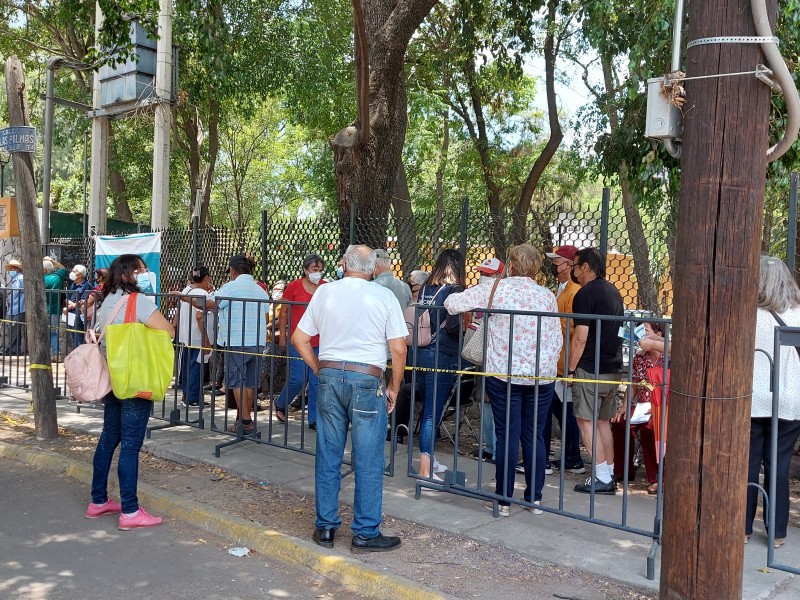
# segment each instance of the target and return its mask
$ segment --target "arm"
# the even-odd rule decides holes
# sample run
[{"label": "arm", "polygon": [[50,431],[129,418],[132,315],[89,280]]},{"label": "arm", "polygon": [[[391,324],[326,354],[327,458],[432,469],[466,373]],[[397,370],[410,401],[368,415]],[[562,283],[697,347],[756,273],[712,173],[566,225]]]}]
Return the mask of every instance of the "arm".
[{"label": "arm", "polygon": [[157,309],[144,324],[148,327],[154,329],[166,331],[171,336],[169,337],[174,338],[175,330],[173,326]]},{"label": "arm", "polygon": [[[287,333],[288,313],[290,311],[281,309],[279,312],[278,327],[276,333],[278,337],[278,341],[281,348],[286,348]],[[297,330],[294,332],[297,333]],[[294,341],[294,338],[291,339]],[[288,305],[290,309],[290,305]]]},{"label": "arm", "polygon": [[395,338],[389,340],[388,344],[392,359],[392,377],[391,381],[387,387],[387,410],[390,414],[394,409],[396,401],[397,395],[403,383],[407,352],[407,348],[404,338]]},{"label": "arm", "polygon": [[651,351],[655,351],[663,354],[665,350],[665,342],[663,337],[657,336],[652,337],[648,336],[639,341],[639,345],[642,349],[648,352]]},{"label": "arm", "polygon": [[485,308],[488,303],[488,298],[491,291],[491,287],[487,285],[478,285],[458,293],[452,293],[444,300],[444,306],[451,315],[470,311],[476,308]]},{"label": "arm", "polygon": [[567,371],[567,375],[573,374],[584,351],[588,335],[589,326],[585,325],[576,325],[570,342],[569,351],[569,363]]},{"label": "arm", "polygon": [[291,339],[291,341],[298,353],[303,359],[306,364],[311,368],[314,374],[318,375],[319,367],[318,358],[311,345],[311,339],[313,338],[303,331],[302,331],[298,325]]}]

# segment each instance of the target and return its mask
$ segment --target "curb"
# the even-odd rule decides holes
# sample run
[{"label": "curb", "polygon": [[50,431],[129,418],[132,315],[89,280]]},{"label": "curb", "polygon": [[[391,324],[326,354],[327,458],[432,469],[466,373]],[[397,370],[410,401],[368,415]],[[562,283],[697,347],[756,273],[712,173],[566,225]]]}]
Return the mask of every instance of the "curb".
[{"label": "curb", "polygon": [[[307,567],[356,593],[382,600],[444,600],[448,597],[435,590],[398,576],[378,571],[354,559],[321,551],[314,544],[261,526],[140,482],[137,491],[141,501],[155,512],[187,523],[204,530],[247,546],[267,556],[277,558],[291,564]],[[91,465],[44,450],[27,448],[0,441],[0,457],[13,459],[42,470],[65,474],[87,485],[91,485],[92,473]],[[116,481],[109,486],[116,488]]]}]

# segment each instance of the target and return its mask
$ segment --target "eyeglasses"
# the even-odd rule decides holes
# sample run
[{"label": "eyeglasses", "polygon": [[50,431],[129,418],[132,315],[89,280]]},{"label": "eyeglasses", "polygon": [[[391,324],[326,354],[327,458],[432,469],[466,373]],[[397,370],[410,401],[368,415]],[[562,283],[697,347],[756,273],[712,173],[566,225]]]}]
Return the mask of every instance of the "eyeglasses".
[{"label": "eyeglasses", "polygon": [[571,271],[574,271],[576,268],[584,266],[585,263],[574,263],[571,267]]}]

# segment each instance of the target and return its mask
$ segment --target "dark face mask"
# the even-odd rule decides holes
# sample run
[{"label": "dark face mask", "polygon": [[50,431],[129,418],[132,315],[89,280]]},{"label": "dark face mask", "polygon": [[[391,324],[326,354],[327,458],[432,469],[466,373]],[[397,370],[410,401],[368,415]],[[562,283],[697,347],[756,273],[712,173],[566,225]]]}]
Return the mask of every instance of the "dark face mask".
[{"label": "dark face mask", "polygon": [[559,273],[558,266],[557,264],[551,263],[549,267],[549,272],[552,276],[557,278]]},{"label": "dark face mask", "polygon": [[570,277],[573,282],[577,284],[579,284],[580,283],[574,272],[574,269],[570,271]]}]

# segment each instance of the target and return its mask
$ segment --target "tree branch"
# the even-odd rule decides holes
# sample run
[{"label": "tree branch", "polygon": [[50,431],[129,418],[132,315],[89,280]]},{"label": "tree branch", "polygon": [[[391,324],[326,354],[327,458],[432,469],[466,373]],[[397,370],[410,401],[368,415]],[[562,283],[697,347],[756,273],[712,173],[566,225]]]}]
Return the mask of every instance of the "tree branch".
[{"label": "tree branch", "polygon": [[370,128],[370,118],[369,71],[369,49],[366,35],[363,8],[360,0],[352,0],[354,15],[356,82],[358,120],[360,129],[360,144],[365,145],[369,142]]}]

